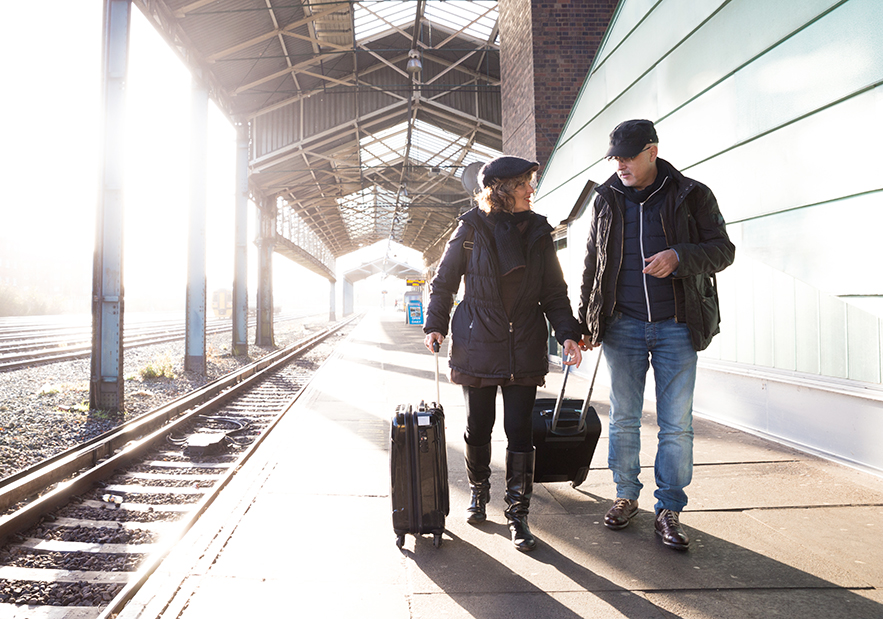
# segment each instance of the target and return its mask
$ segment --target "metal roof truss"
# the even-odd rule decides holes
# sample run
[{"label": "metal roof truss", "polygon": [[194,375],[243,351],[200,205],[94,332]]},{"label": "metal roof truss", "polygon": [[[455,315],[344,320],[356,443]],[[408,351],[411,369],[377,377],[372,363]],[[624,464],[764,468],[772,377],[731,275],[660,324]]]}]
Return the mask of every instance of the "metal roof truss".
[{"label": "metal roof truss", "polygon": [[[281,252],[311,268],[326,272],[333,259],[381,240],[393,240],[423,253],[427,264],[438,258],[456,217],[472,204],[459,178],[466,165],[498,156],[502,147],[497,2],[457,0],[334,1],[299,2],[287,0],[134,0],[209,88],[215,100],[233,122],[250,123],[250,191],[278,207],[277,232],[297,246],[306,237],[300,227],[309,228],[312,267],[293,251]],[[413,58],[423,65],[416,73],[406,69]],[[286,237],[297,227],[297,239]]]}]

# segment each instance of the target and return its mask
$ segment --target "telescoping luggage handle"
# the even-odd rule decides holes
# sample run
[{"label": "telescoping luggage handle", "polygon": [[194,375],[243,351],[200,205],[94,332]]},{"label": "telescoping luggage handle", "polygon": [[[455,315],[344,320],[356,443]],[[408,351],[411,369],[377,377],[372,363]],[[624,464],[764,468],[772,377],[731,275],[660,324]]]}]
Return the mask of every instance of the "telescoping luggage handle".
[{"label": "telescoping luggage handle", "polygon": [[440,391],[439,368],[439,356],[440,346],[438,341],[432,341],[432,348],[435,359],[435,381],[437,394],[436,403],[438,405],[440,405]]},{"label": "telescoping luggage handle", "polygon": [[[591,382],[588,393],[584,401],[579,420],[575,433],[580,434],[585,426],[585,421],[590,404],[591,397],[601,358],[601,350],[599,346],[598,355]],[[566,366],[561,388],[556,401],[551,424],[551,432],[555,433],[556,431],[568,376],[572,366],[568,365]]]}]

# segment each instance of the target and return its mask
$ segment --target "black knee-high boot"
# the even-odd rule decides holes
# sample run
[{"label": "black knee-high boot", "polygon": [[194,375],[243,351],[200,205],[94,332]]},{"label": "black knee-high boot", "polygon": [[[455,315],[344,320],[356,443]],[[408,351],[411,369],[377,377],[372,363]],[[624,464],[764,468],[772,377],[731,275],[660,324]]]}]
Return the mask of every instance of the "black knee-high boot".
[{"label": "black knee-high boot", "polygon": [[518,550],[525,552],[533,550],[536,546],[536,540],[530,531],[527,520],[532,493],[534,469],[534,451],[526,452],[514,452],[506,450],[506,477],[507,481],[506,502],[508,506],[505,512],[513,543]]},{"label": "black knee-high boot", "polygon": [[467,513],[466,521],[471,524],[477,524],[486,521],[486,505],[490,498],[490,478],[491,444],[476,446],[465,443],[465,455],[467,475],[471,491],[471,498]]}]

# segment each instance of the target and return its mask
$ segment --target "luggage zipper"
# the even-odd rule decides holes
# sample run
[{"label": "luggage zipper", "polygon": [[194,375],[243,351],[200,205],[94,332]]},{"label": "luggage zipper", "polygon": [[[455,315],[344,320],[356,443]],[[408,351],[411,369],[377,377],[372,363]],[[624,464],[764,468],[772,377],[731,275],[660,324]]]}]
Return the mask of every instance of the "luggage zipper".
[{"label": "luggage zipper", "polygon": [[408,430],[410,446],[409,450],[411,477],[409,487],[411,511],[409,521],[411,524],[411,532],[415,534],[423,534],[423,522],[421,490],[419,481],[421,478],[420,471],[419,448],[419,433],[417,425],[417,412],[410,409],[411,414],[408,415]]}]

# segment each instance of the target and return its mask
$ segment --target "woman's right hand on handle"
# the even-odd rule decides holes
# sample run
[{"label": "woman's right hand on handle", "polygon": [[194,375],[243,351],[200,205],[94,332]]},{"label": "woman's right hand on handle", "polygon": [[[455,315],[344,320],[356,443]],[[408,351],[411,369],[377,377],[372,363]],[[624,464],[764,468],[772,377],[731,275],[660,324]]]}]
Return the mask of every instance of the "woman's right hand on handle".
[{"label": "woman's right hand on handle", "polygon": [[433,349],[433,342],[437,342],[439,347],[440,347],[444,339],[443,335],[437,332],[431,332],[426,335],[424,341],[424,345],[432,352],[436,352]]}]

